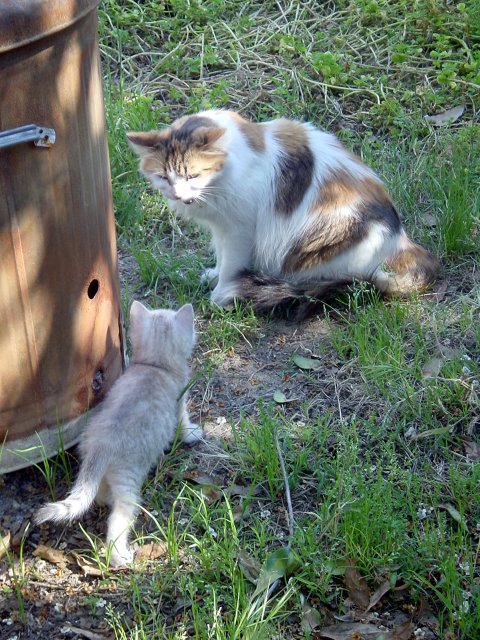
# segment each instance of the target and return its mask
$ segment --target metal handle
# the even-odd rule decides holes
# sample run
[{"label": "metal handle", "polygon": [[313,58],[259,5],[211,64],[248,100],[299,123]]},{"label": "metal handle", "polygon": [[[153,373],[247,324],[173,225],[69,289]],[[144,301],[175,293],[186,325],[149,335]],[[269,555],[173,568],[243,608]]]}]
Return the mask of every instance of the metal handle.
[{"label": "metal handle", "polygon": [[40,126],[35,124],[31,124],[1,132],[0,133],[0,148],[6,148],[23,143],[32,142],[39,147],[49,147],[54,144],[56,136],[54,129]]}]

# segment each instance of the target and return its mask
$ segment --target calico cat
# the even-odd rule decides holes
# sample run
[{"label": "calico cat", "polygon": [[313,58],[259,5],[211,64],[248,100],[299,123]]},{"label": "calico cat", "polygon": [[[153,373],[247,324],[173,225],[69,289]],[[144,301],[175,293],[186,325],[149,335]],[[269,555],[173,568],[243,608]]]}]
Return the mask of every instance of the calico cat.
[{"label": "calico cat", "polygon": [[51,520],[56,522],[71,521],[83,515],[90,507],[95,499],[99,504],[108,504],[113,508],[108,521],[107,544],[111,547],[110,564],[115,567],[130,563],[134,555],[128,543],[129,528],[134,522],[141,496],[141,486],[148,472],[168,446],[173,442],[177,426],[180,422],[183,442],[194,443],[202,437],[202,428],[191,423],[185,405],[184,391],[189,378],[188,359],[191,355],[195,340],[193,308],[189,303],[176,312],[169,310],[149,310],[137,301],[133,301],[130,312],[130,333],[132,348],[131,364],[115,383],[100,406],[95,409],[80,443],[82,462],[78,477],[67,498],[59,502],[47,504],[38,510],[35,516],[36,524]]},{"label": "calico cat", "polygon": [[180,118],[163,130],[128,133],[129,142],[140,158],[140,171],[168,198],[170,208],[185,218],[193,220],[210,230],[217,261],[215,268],[206,271],[205,278],[215,284],[211,297],[212,302],[224,307],[235,298],[250,298],[257,310],[269,309],[289,300],[313,297],[320,298],[338,285],[358,280],[369,281],[386,294],[402,294],[426,289],[434,282],[439,268],[436,258],[406,235],[397,212],[382,182],[374,172],[344,148],[337,138],[306,123],[282,119],[253,124],[233,111],[212,110]]}]

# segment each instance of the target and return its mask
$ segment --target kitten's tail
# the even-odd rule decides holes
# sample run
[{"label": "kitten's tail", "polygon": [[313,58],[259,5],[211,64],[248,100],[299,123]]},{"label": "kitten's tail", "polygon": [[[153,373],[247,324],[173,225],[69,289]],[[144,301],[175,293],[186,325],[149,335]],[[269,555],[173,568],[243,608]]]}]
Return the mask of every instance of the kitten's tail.
[{"label": "kitten's tail", "polygon": [[89,508],[93,503],[108,462],[99,455],[94,454],[85,459],[82,463],[78,477],[68,496],[64,500],[52,503],[48,503],[39,509],[34,516],[35,523],[38,524],[48,521],[59,522],[66,521],[70,522],[82,516]]},{"label": "kitten's tail", "polygon": [[242,271],[233,283],[232,290],[236,298],[250,300],[255,311],[264,311],[275,310],[289,314],[290,309],[294,309],[295,318],[299,319],[309,315],[333,297],[352,284],[354,279],[327,280],[296,285],[291,284],[285,280],[249,271]]}]

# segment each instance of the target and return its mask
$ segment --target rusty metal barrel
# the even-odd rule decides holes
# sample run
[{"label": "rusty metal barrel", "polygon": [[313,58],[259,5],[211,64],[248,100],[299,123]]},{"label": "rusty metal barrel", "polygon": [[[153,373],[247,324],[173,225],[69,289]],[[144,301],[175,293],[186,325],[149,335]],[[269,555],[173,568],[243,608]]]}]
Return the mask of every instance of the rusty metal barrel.
[{"label": "rusty metal barrel", "polygon": [[124,368],[116,244],[97,34],[97,0],[2,0],[0,14],[0,473],[23,467],[76,443],[87,411],[98,403]]}]

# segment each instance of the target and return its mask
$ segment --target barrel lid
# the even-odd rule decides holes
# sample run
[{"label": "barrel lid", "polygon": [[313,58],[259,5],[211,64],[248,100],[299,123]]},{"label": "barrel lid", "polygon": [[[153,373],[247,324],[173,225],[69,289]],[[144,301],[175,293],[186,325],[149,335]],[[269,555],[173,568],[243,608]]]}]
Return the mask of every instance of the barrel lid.
[{"label": "barrel lid", "polygon": [[0,19],[0,53],[24,46],[66,28],[90,12],[99,4],[100,0],[1,0]]}]

